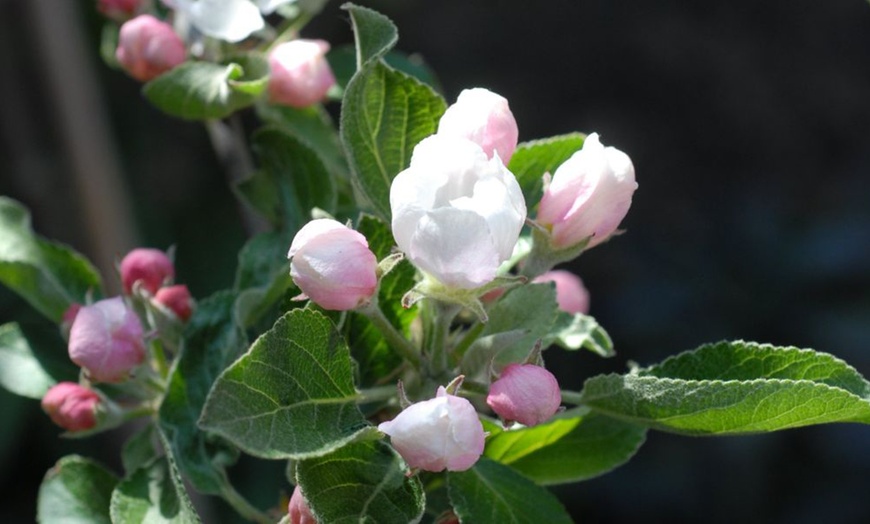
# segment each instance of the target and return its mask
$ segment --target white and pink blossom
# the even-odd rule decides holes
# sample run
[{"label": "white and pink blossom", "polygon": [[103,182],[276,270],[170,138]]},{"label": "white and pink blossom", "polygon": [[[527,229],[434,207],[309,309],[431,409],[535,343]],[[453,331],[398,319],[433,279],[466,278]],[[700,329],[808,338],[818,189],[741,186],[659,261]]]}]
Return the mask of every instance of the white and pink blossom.
[{"label": "white and pink blossom", "polygon": [[506,421],[517,421],[529,427],[543,423],[555,414],[561,403],[561,392],[556,378],[545,368],[531,364],[510,364],[503,371],[499,379],[492,383],[486,401],[496,414]]},{"label": "white and pink blossom", "polygon": [[496,153],[504,164],[508,164],[517,146],[518,138],[518,126],[505,98],[484,88],[463,89],[456,102],[447,108],[439,123],[438,134],[465,138],[478,144],[490,159]]},{"label": "white and pink blossom", "polygon": [[318,103],[324,99],[327,93],[337,82],[325,56],[331,46],[324,40],[313,40],[297,39],[277,45],[269,56],[269,61],[271,73],[268,86],[270,101],[279,104],[302,108]]},{"label": "white and pink blossom", "polygon": [[144,14],[125,22],[120,28],[116,58],[126,72],[135,79],[144,82],[149,81],[183,63],[186,57],[186,49],[183,42],[170,25],[150,15]]},{"label": "white and pink blossom", "polygon": [[71,328],[68,347],[70,358],[87,372],[88,376],[92,381],[115,383],[125,380],[133,369],[143,362],[146,353],[142,326],[136,313],[127,306],[122,298],[116,297],[99,301],[80,309]]}]

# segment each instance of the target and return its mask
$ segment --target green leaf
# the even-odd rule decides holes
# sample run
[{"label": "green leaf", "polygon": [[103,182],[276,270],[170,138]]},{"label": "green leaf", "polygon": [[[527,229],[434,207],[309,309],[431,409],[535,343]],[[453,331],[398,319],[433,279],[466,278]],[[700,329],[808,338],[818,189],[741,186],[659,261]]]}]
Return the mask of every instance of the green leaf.
[{"label": "green leaf", "polygon": [[447,477],[449,494],[455,512],[462,523],[486,524],[517,524],[526,523],[533,524],[546,523],[550,524],[571,523],[572,520],[556,497],[549,492],[505,465],[482,457],[471,469],[460,472],[448,472]]},{"label": "green leaf", "polygon": [[370,522],[403,524],[420,521],[425,505],[425,495],[418,477],[409,477],[404,462],[392,448],[382,441],[367,441],[347,445],[327,455],[299,462],[297,466],[297,480],[314,514],[318,517],[318,521],[337,524]]},{"label": "green leaf", "polygon": [[334,183],[319,157],[311,148],[277,128],[264,128],[253,135],[253,148],[262,166],[261,170],[239,184],[238,189],[250,204],[272,222],[286,231],[294,233],[311,219],[311,208],[316,207],[333,213],[337,196]]},{"label": "green leaf", "polygon": [[47,390],[54,385],[57,381],[38,358],[31,346],[30,342],[22,331],[17,323],[11,323],[0,326],[0,385],[11,392],[24,397],[36,399],[41,399]]},{"label": "green leaf", "polygon": [[529,428],[497,432],[488,438],[485,452],[486,456],[511,467],[537,483],[547,485],[581,481],[604,474],[627,462],[645,441],[646,428],[593,413],[580,417],[554,420],[548,423]]},{"label": "green leaf", "polygon": [[143,91],[146,98],[158,108],[172,116],[192,120],[218,119],[228,116],[237,110],[253,104],[257,97],[256,93],[258,84],[264,82],[263,71],[257,66],[250,71],[245,70],[238,62],[225,65],[194,61],[189,61],[145,84]]},{"label": "green leaf", "polygon": [[616,354],[613,348],[612,340],[608,334],[593,317],[578,313],[573,315],[560,310],[549,333],[544,340],[544,346],[556,343],[561,347],[568,350],[586,349],[603,357],[612,357]]},{"label": "green leaf", "polygon": [[54,322],[58,322],[69,305],[74,302],[84,303],[88,292],[101,294],[101,280],[98,272],[85,258],[62,245],[44,240],[32,231],[29,213],[20,203],[5,197],[0,197],[0,281],[25,299],[41,313]]},{"label": "green leaf", "polygon": [[508,165],[509,170],[516,176],[530,210],[540,201],[543,193],[543,183],[542,178],[545,173],[553,174],[558,167],[574,153],[582,148],[586,135],[579,133],[573,133],[519,144]]},{"label": "green leaf", "polygon": [[[397,50],[391,50],[383,56],[384,62],[392,68],[415,78],[421,82],[428,85],[438,92],[443,92],[440,83],[435,73],[423,59],[420,55],[416,54],[409,55]],[[328,60],[336,78],[339,93],[343,94],[345,88],[357,69],[356,51],[354,46],[340,46],[331,49],[327,56]]]},{"label": "green leaf", "polygon": [[211,494],[220,494],[228,481],[223,467],[235,461],[237,451],[218,439],[197,428],[197,423],[208,393],[219,374],[244,351],[247,344],[244,335],[233,321],[234,294],[224,290],[200,302],[185,331],[180,355],[171,372],[168,390],[159,410],[160,428],[165,434],[170,452],[176,459],[180,470],[198,491]]},{"label": "green leaf", "polygon": [[128,476],[132,474],[137,470],[153,461],[158,456],[157,443],[158,437],[156,427],[152,424],[148,424],[128,439],[122,450],[121,458],[124,469]]},{"label": "green leaf", "polygon": [[351,6],[346,8],[350,11],[357,41],[357,49],[363,65],[348,84],[342,105],[340,132],[356,184],[371,205],[376,215],[388,222],[390,221],[389,191],[393,178],[408,166],[413,149],[419,141],[435,132],[440,118],[446,108],[444,100],[428,86],[405,74],[391,69],[378,59],[396,43],[395,28],[385,17],[365,8]]},{"label": "green leaf", "polygon": [[[239,265],[237,270],[234,288],[238,294],[234,308],[234,317],[239,325],[248,328],[254,326],[274,313],[275,306],[293,286],[289,273],[289,262],[286,257],[291,240],[287,231],[261,233],[247,242],[239,254]],[[274,318],[269,323],[269,327],[274,322]]]},{"label": "green leaf", "polygon": [[250,54],[232,58],[232,63],[236,63],[242,68],[244,75],[239,79],[232,79],[228,81],[229,86],[237,92],[257,97],[265,91],[269,83],[270,67],[266,58],[260,54]]},{"label": "green leaf", "polygon": [[146,523],[150,524],[167,523],[187,524],[200,522],[186,494],[179,492],[180,480],[172,477],[178,473],[172,469],[166,457],[158,457],[137,470],[117,486],[112,494],[110,515],[114,523]]},{"label": "green leaf", "polygon": [[757,433],[831,422],[849,422],[870,423],[870,384],[852,367],[830,355],[809,350],[737,341],[706,345],[670,358],[660,364],[622,376],[613,374],[594,377],[585,382],[582,399],[585,404],[603,414],[661,430],[692,435],[719,435]]},{"label": "green leaf", "polygon": [[291,311],[278,320],[274,327],[254,342],[248,352],[221,375],[210,392],[199,426],[225,437],[251,455],[272,459],[288,458],[301,459],[324,455],[374,430],[365,420],[356,405],[357,393],[354,387],[350,358],[347,346],[330,321],[318,312],[308,309]]},{"label": "green leaf", "polygon": [[47,473],[40,487],[37,504],[37,521],[44,524],[62,523],[67,524],[79,523],[90,524],[110,523],[109,511],[111,494],[118,481],[116,476],[98,464],[86,458],[74,454],[63,458]]}]

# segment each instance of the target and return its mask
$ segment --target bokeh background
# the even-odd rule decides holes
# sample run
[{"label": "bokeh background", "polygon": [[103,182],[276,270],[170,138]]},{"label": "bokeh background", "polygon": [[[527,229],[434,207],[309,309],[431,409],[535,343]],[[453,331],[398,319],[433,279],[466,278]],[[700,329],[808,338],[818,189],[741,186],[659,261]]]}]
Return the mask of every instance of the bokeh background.
[{"label": "bokeh background", "polygon": [[[624,150],[633,158],[640,188],[624,226],[629,233],[588,253],[572,265],[592,292],[592,312],[612,335],[619,356],[606,361],[591,355],[548,354],[564,384],[577,389],[590,374],[624,370],[628,361],[648,364],[708,341],[741,338],[817,349],[836,354],[870,377],[870,4],[864,0],[710,0],[699,4],[672,0],[486,1],[359,0],[393,18],[400,30],[399,49],[421,55],[437,72],[449,102],[465,87],[485,86],[509,98],[523,141],[574,131],[599,132],[604,143]],[[231,284],[237,250],[245,238],[226,179],[202,125],[167,118],[144,102],[136,82],[105,66],[98,55],[101,21],[90,0],[0,0],[0,191],[32,208],[35,228],[45,236],[71,244],[98,262],[108,275],[114,258],[134,246],[177,247],[178,277],[200,298]],[[554,489],[578,522],[870,522],[870,426],[832,425],[758,436],[713,439],[690,438],[652,432],[634,460],[604,477]],[[85,441],[62,440],[36,403],[0,391],[0,522],[32,522],[41,475],[62,455],[75,452],[99,458],[117,469],[118,432]],[[232,470],[236,477],[249,479],[248,494],[265,506],[287,485],[280,467],[249,460]],[[347,18],[334,0],[303,34],[341,45],[353,42]],[[39,318],[19,299],[0,289],[0,320],[38,324]],[[205,522],[231,521],[218,501],[206,501]]]}]

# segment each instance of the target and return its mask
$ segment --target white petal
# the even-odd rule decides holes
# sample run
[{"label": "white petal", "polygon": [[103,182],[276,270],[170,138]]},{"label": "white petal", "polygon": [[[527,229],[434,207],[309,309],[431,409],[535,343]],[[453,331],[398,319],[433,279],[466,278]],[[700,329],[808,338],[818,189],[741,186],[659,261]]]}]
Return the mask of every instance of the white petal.
[{"label": "white petal", "polygon": [[257,7],[248,0],[200,0],[189,6],[188,11],[193,25],[205,35],[231,42],[237,42],[244,39],[254,32],[264,27],[264,21]]}]

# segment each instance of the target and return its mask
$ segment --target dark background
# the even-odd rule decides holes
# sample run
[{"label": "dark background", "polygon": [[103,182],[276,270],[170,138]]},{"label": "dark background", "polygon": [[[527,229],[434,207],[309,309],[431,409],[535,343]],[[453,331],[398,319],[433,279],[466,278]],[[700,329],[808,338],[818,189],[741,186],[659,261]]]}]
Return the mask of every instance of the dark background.
[{"label": "dark background", "polygon": [[[818,349],[835,354],[870,376],[870,6],[865,0],[711,0],[703,3],[639,0],[519,2],[393,0],[362,2],[390,16],[400,28],[400,50],[420,53],[439,75],[449,102],[465,87],[485,86],[509,98],[523,141],[574,131],[600,132],[603,143],[621,148],[633,158],[640,187],[625,223],[628,234],[593,250],[572,265],[592,292],[592,312],[612,335],[619,356],[606,362],[591,355],[549,355],[563,384],[576,389],[593,373],[624,370],[629,359],[645,365],[708,341],[739,338]],[[177,246],[178,277],[200,298],[231,284],[236,250],[244,240],[233,200],[202,125],[171,120],[144,102],[134,81],[102,64],[97,51],[101,21],[86,0],[0,0],[0,191],[31,207],[37,232],[68,243],[110,269],[112,257],[136,245]],[[759,436],[713,439],[681,437],[653,432],[632,462],[599,479],[554,489],[578,522],[684,521],[743,522],[870,522],[870,427],[833,424]],[[64,453],[92,455],[117,468],[118,433],[86,441],[63,441],[35,403],[0,392],[0,478],[2,522],[32,522],[40,476]],[[233,474],[255,478],[251,493],[266,506],[287,485],[280,468],[247,462]],[[353,42],[346,16],[333,1],[303,34],[337,44]],[[0,320],[36,321],[36,315],[21,301],[3,289],[0,293]]]}]

